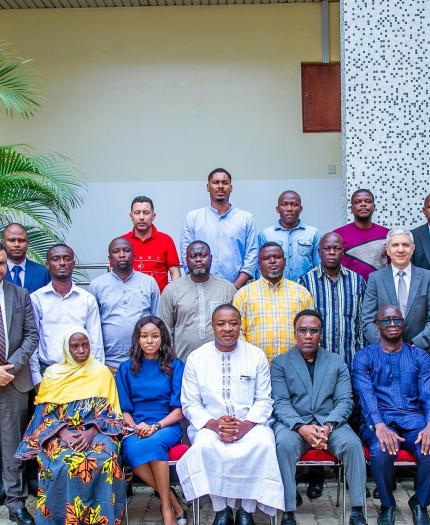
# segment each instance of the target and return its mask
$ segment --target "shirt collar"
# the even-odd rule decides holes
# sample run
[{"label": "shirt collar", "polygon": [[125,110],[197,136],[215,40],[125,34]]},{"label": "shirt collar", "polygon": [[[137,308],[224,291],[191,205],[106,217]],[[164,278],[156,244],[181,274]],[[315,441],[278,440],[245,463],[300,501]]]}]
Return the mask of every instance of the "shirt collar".
[{"label": "shirt collar", "polygon": [[0,293],[3,293],[3,280],[1,280],[0,283]]},{"label": "shirt collar", "polygon": [[[14,263],[8,259],[7,260],[7,264],[9,271],[10,273],[15,265],[15,263]],[[26,264],[27,259],[25,258],[23,262],[17,265],[20,266],[25,272]]]},{"label": "shirt collar", "polygon": [[156,225],[152,224],[151,229],[151,234],[149,238],[144,241],[141,240],[140,238],[135,235],[135,229],[133,228],[129,234],[131,238],[134,238],[142,242],[145,242],[150,239],[152,238],[152,239],[156,237],[158,233],[158,231],[155,226]]},{"label": "shirt collar", "polygon": [[[409,265],[404,269],[403,270],[406,276],[410,278],[411,278],[412,266],[410,262]],[[392,270],[393,274],[393,277],[397,276],[399,271],[401,271],[401,270],[397,268],[391,263]]]},{"label": "shirt collar", "polygon": [[283,284],[285,280],[285,278],[283,277],[276,283],[274,283],[274,284],[262,276],[261,275],[261,280],[264,285],[271,290],[275,290],[280,288]]},{"label": "shirt collar", "polygon": [[[323,276],[329,277],[323,269],[321,264],[320,263],[317,267],[317,275],[320,280]],[[339,275],[340,274],[344,275],[342,276],[346,276],[348,275],[348,271],[344,266],[340,265]]]},{"label": "shirt collar", "polygon": [[133,269],[132,271],[128,277],[124,280],[123,280],[113,271],[111,271],[109,272],[113,278],[114,278],[118,281],[123,282],[123,283],[129,281],[134,275],[135,271]]},{"label": "shirt collar", "polygon": [[[44,288],[44,293],[52,293],[56,295],[61,296],[53,287],[52,281],[50,281]],[[66,298],[74,293],[79,293],[79,289],[73,281],[72,280],[72,285],[70,291],[64,296],[61,297]]]},{"label": "shirt collar", "polygon": [[219,214],[218,210],[217,210],[210,205],[208,207],[209,210],[213,213],[219,217],[224,217],[231,213],[233,211],[234,207],[230,202],[230,206],[227,211],[223,214]]},{"label": "shirt collar", "polygon": [[278,230],[285,231],[291,231],[299,229],[305,229],[306,225],[302,223],[300,219],[299,219],[297,224],[294,228],[288,229],[282,226],[278,220],[278,222],[274,227],[275,230],[280,231]]}]

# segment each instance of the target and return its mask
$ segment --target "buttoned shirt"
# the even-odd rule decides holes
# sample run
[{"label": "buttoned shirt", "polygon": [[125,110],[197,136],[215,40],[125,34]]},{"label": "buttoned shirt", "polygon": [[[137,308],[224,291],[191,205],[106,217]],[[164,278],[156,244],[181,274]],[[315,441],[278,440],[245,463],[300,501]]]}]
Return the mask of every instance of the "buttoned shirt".
[{"label": "buttoned shirt", "polygon": [[191,211],[187,214],[181,237],[181,256],[184,269],[188,274],[188,269],[186,265],[186,250],[189,244],[196,240],[205,241],[210,247],[212,255],[211,274],[225,278],[233,283],[241,272],[247,273],[253,279],[257,265],[257,239],[253,215],[249,213],[232,206],[222,215],[213,207],[209,206]]},{"label": "buttoned shirt", "polygon": [[276,356],[289,350],[295,346],[295,337],[293,323],[295,315],[301,310],[312,307],[312,297],[308,290],[297,283],[283,278],[274,284],[262,277],[237,291],[232,304],[237,307],[241,314],[241,329],[243,337],[249,342],[263,350],[270,361]]},{"label": "buttoned shirt", "polygon": [[172,238],[168,235],[162,232],[158,231],[154,225],[152,225],[151,234],[149,238],[143,240],[136,236],[134,229],[128,233],[122,236],[132,243],[135,259],[133,267],[137,271],[149,275],[155,279],[161,292],[168,283],[168,271],[170,267],[179,267],[179,260],[175,245]]},{"label": "buttoned shirt", "polygon": [[406,430],[421,429],[430,421],[430,356],[423,350],[405,343],[399,352],[386,352],[381,348],[379,343],[374,343],[361,350],[355,355],[352,374],[353,386],[358,396],[365,424],[373,430],[378,423],[384,423],[388,425],[394,423]]},{"label": "buttoned shirt", "polygon": [[341,265],[335,281],[332,281],[324,271],[321,265],[318,266],[301,277],[298,281],[312,294],[314,306],[323,317],[323,328],[321,342],[321,346],[332,352],[337,353],[343,356],[350,371],[352,367],[352,361],[356,351],[360,350],[363,346],[363,339],[360,318],[366,284],[364,278]]},{"label": "buttoned shirt", "polygon": [[267,228],[260,233],[258,239],[259,248],[268,241],[276,242],[282,246],[285,255],[286,263],[284,271],[284,277],[294,281],[320,263],[320,258],[318,253],[318,249],[321,235],[317,228],[304,224],[299,220],[297,226],[291,229],[284,228],[279,222],[276,224]]},{"label": "buttoned shirt", "polygon": [[5,344],[6,350],[5,354],[7,358],[8,355],[9,346],[8,333],[6,317],[6,312],[5,301],[3,284],[3,280],[1,280],[0,283],[0,306],[2,313],[3,325],[5,337]]},{"label": "buttoned shirt", "polygon": [[116,368],[129,357],[129,352],[131,345],[131,339],[135,324],[140,318],[150,315],[158,316],[158,309],[160,293],[155,279],[147,275],[134,271],[123,281],[116,273],[112,271],[98,277],[92,281],[89,290],[94,296],[99,307],[105,355],[105,363],[110,366]]},{"label": "buttoned shirt", "polygon": [[94,297],[88,292],[72,283],[71,289],[64,297],[55,291],[51,282],[31,294],[36,324],[39,332],[40,338],[38,349],[33,354],[30,361],[30,366],[34,385],[39,384],[42,378],[40,361],[46,365],[51,365],[63,361],[63,336],[65,328],[69,325],[83,326],[88,332],[90,336],[91,354],[104,364],[103,343],[98,306]]},{"label": "buttoned shirt", "polygon": [[22,269],[21,270],[19,274],[19,278],[21,283],[21,286],[23,286],[25,281],[26,263],[26,257],[23,262],[17,265],[9,260],[8,258],[7,260],[7,264],[9,272],[13,280],[15,272],[12,272],[14,266],[18,266]]},{"label": "buttoned shirt", "polygon": [[[406,285],[407,293],[409,294],[411,279],[412,267],[410,263],[403,271],[404,272],[403,279]],[[391,266],[393,274],[393,278],[396,292],[396,296],[398,297],[398,293],[399,281],[400,278],[399,273],[400,269],[396,268],[391,262]]]}]

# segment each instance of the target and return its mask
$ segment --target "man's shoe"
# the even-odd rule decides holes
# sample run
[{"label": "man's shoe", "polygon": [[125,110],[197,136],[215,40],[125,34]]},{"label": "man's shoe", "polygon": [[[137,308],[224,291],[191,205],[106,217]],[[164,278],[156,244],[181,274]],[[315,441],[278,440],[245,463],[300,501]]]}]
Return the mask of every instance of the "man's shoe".
[{"label": "man's shoe", "polygon": [[235,521],[235,525],[255,525],[255,523],[252,514],[247,512],[241,507],[239,507],[236,512]]},{"label": "man's shoe", "polygon": [[307,493],[308,498],[312,500],[315,499],[320,498],[322,495],[323,485],[319,482],[310,482],[307,488],[306,495]]},{"label": "man's shoe", "polygon": [[353,511],[350,516],[349,523],[351,525],[367,525],[367,523],[365,519],[365,517],[362,511],[358,512],[359,511]]},{"label": "man's shoe", "polygon": [[227,506],[226,508],[221,511],[217,512],[216,511],[214,522],[213,520],[213,525],[233,525],[234,523],[233,513],[231,508]]},{"label": "man's shoe", "polygon": [[22,507],[12,512],[11,510],[9,513],[9,520],[14,522],[18,524],[19,525],[34,525],[34,520],[30,513],[29,513],[25,507]]},{"label": "man's shoe", "polygon": [[284,512],[281,522],[281,525],[296,525],[295,514],[294,512]]},{"label": "man's shoe", "polygon": [[302,505],[303,503],[303,499],[301,495],[297,490],[296,492],[296,507],[298,507]]},{"label": "man's shoe", "polygon": [[383,507],[381,506],[378,516],[377,520],[377,524],[380,525],[394,525],[395,521],[396,508],[395,506],[389,507]]},{"label": "man's shoe", "polygon": [[415,495],[409,499],[408,504],[411,510],[414,525],[430,525],[430,520],[429,515],[426,507],[420,505]]}]

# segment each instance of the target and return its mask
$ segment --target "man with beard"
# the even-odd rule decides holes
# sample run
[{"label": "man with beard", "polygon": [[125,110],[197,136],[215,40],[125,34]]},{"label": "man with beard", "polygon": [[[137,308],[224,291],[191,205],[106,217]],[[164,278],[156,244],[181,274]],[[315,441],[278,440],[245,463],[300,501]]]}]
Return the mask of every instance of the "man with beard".
[{"label": "man with beard", "polygon": [[133,270],[134,256],[133,247],[129,240],[119,237],[112,240],[108,248],[108,256],[112,271],[98,277],[92,281],[89,290],[96,298],[100,313],[102,331],[105,356],[105,363],[114,375],[120,364],[129,357],[132,333],[136,322],[142,317],[152,315],[157,316],[160,293],[157,283],[153,277]]},{"label": "man with beard", "polygon": [[223,168],[217,168],[210,173],[208,177],[207,190],[210,195],[210,205],[187,213],[181,237],[181,257],[185,272],[189,273],[186,263],[186,249],[193,240],[202,240],[209,244],[213,256],[212,267],[212,274],[221,277],[230,281],[239,289],[250,279],[254,278],[257,264],[257,240],[253,216],[248,212],[238,209],[229,202],[230,196],[233,190],[231,174]]},{"label": "man with beard", "polygon": [[72,279],[73,270],[75,265],[75,256],[72,248],[64,244],[53,245],[48,251],[46,264],[53,280],[50,283],[31,294],[36,323],[40,337],[38,348],[31,358],[30,365],[32,373],[33,383],[37,388],[41,381],[43,373],[48,366],[62,361],[63,357],[62,339],[65,327],[69,325],[77,325],[86,328],[90,335],[91,349],[95,358],[104,363],[104,354],[99,312],[95,298],[88,292],[76,286]]},{"label": "man with beard", "polygon": [[241,330],[246,341],[262,349],[270,361],[276,356],[289,350],[295,346],[295,334],[293,324],[294,317],[301,310],[312,307],[312,296],[304,287],[293,281],[286,279],[283,275],[286,262],[284,253],[281,246],[275,242],[267,242],[260,247],[258,259],[261,277],[236,293],[232,304],[241,312]]},{"label": "man with beard", "polygon": [[385,240],[388,232],[388,228],[372,222],[372,216],[375,210],[374,197],[371,191],[366,189],[358,189],[352,194],[351,201],[351,211],[354,217],[354,221],[335,230],[344,240],[344,256],[342,260],[343,266],[359,274],[367,281],[370,273],[381,268],[387,263],[387,259],[385,249]]},{"label": "man with beard", "polygon": [[404,318],[400,309],[393,305],[384,305],[377,312],[376,323],[380,336],[379,341],[366,347],[355,355],[353,367],[353,386],[358,396],[363,418],[361,433],[362,439],[370,450],[370,460],[373,477],[379,492],[381,507],[378,519],[378,525],[392,525],[395,519],[396,503],[392,491],[394,472],[394,462],[401,447],[416,455],[418,465],[415,494],[408,501],[412,513],[414,525],[426,525],[430,523],[427,507],[430,502],[430,356],[423,350],[403,341]]},{"label": "man with beard", "polygon": [[233,299],[236,289],[234,285],[225,279],[210,274],[212,257],[209,245],[203,241],[198,240],[191,243],[186,249],[186,261],[189,273],[168,285],[162,294],[160,308],[160,316],[164,321],[171,332],[176,353],[179,358],[185,361],[191,352],[205,343],[213,340],[213,332],[211,320],[212,314],[216,307],[222,304],[230,303]]}]

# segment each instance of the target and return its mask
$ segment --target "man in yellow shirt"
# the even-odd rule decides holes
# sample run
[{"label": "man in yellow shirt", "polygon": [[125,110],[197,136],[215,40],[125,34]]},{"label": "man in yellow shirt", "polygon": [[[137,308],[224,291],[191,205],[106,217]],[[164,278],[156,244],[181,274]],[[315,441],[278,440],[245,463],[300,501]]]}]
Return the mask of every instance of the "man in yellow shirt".
[{"label": "man in yellow shirt", "polygon": [[267,242],[260,247],[258,261],[262,277],[237,291],[233,300],[233,304],[240,312],[242,317],[241,328],[242,334],[248,342],[264,350],[269,361],[278,355],[291,349],[296,345],[293,323],[295,315],[303,309],[312,308],[313,304],[312,296],[307,289],[295,282],[282,277],[286,262],[282,247],[275,242]]}]

